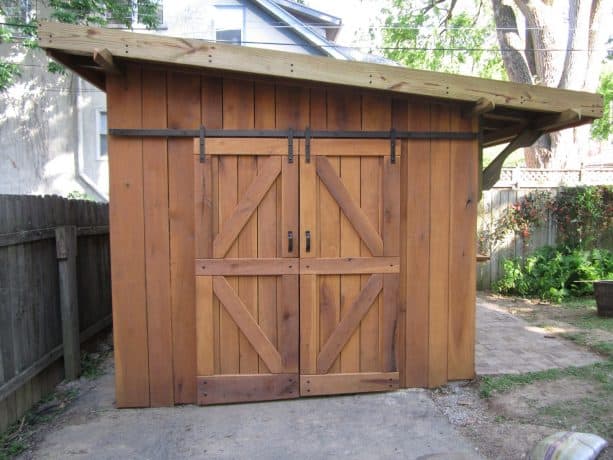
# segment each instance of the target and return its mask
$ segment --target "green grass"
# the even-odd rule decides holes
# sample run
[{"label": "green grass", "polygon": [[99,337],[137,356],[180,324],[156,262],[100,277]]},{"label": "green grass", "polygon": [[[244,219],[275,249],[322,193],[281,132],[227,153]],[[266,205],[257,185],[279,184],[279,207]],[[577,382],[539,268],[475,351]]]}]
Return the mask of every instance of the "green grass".
[{"label": "green grass", "polygon": [[577,327],[585,329],[599,329],[613,333],[613,318],[609,317],[601,317],[597,315],[597,309],[595,300],[591,298],[572,298],[560,304],[560,307],[570,312],[577,313],[575,317],[571,316],[564,319]]},{"label": "green grass", "polygon": [[479,390],[481,398],[488,398],[497,393],[502,393],[507,392],[517,387],[541,381],[550,381],[559,379],[565,377],[574,377],[586,379],[594,381],[602,385],[604,390],[613,394],[613,359],[608,361],[580,367],[570,367],[562,369],[553,369],[542,371],[519,374],[511,374],[499,376],[485,376],[480,379]]}]

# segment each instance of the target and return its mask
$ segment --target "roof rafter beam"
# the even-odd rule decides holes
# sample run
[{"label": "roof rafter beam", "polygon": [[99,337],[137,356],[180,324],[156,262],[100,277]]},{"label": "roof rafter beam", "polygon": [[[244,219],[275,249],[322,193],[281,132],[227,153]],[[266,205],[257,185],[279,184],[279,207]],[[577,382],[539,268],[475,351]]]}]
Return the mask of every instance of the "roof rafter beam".
[{"label": "roof rafter beam", "polygon": [[498,181],[504,162],[509,155],[519,148],[527,147],[531,145],[542,135],[541,131],[528,128],[520,132],[483,171],[482,176],[482,190],[489,190]]},{"label": "roof rafter beam", "polygon": [[106,80],[104,74],[96,71],[90,68],[84,68],[81,63],[78,62],[74,56],[68,55],[51,49],[47,49],[46,52],[48,56],[66,67],[78,75],[91,83],[99,89],[105,91]]},{"label": "roof rafter beam", "polygon": [[96,48],[93,53],[93,58],[94,62],[100,66],[106,73],[110,74],[119,75],[123,74],[123,70],[115,62],[112,54],[107,48],[101,49]]},{"label": "roof rafter beam", "polygon": [[492,111],[495,109],[496,105],[492,99],[486,98],[479,98],[473,106],[463,111],[462,112],[462,117],[466,118],[470,118],[474,116],[480,116],[484,114]]}]

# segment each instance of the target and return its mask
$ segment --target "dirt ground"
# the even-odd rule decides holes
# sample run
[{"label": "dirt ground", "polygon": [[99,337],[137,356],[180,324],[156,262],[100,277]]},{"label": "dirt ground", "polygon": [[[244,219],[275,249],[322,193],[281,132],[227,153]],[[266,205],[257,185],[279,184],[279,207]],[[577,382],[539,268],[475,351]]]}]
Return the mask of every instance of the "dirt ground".
[{"label": "dirt ground", "polygon": [[[484,380],[454,383],[431,392],[436,405],[460,431],[466,437],[489,459],[516,459],[527,458],[527,446],[534,446],[539,440],[558,431],[583,431],[594,432],[608,439],[610,445],[613,441],[613,395],[610,391],[611,375],[608,375],[608,386],[579,372],[577,376],[548,377],[546,373],[538,373],[546,376],[543,380],[516,386],[505,392],[495,392],[488,398],[480,397]],[[532,300],[506,298],[489,295],[480,295],[486,300],[529,322],[535,328],[541,329],[543,333],[561,341],[567,335],[581,334],[585,343],[613,343],[613,333],[597,328],[579,327],[586,318],[585,309],[566,309]],[[613,460],[613,447],[608,447],[598,459]]]}]

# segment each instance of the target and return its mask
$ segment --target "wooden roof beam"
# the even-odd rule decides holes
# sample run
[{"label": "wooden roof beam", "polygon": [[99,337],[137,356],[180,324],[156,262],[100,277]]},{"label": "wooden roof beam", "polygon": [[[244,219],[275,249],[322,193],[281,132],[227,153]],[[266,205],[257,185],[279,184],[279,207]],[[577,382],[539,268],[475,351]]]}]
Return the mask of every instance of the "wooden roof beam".
[{"label": "wooden roof beam", "polygon": [[105,86],[106,82],[105,75],[90,68],[83,67],[81,63],[79,63],[76,57],[53,50],[47,49],[46,52],[48,56],[66,67],[84,79],[88,81],[101,90],[106,91]]},{"label": "wooden roof beam", "polygon": [[105,49],[95,49],[93,53],[93,58],[94,62],[100,66],[106,73],[110,74],[119,75],[123,74],[123,70],[115,62],[111,53],[108,49],[104,48]]},{"label": "wooden roof beam", "polygon": [[349,61],[250,47],[244,47],[208,41],[138,33],[51,22],[40,21],[39,26],[39,43],[42,48],[57,50],[67,54],[86,54],[91,56],[96,48],[105,48],[116,57],[129,60],[163,63],[174,65],[264,75],[271,77],[310,81],[327,84],[348,86],[385,91],[392,93],[418,95],[475,104],[482,98],[490,99],[497,107],[517,110],[530,116],[535,113],[559,113],[569,107],[579,107],[585,116],[594,118],[602,116],[604,99],[600,95],[583,92],[500,81],[363,62]]},{"label": "wooden roof beam", "polygon": [[473,106],[463,111],[462,112],[462,117],[466,118],[470,118],[474,116],[479,116],[492,111],[495,109],[496,105],[494,101],[490,99],[486,98],[479,98]]},{"label": "wooden roof beam", "polygon": [[531,145],[542,135],[542,131],[527,128],[525,129],[513,139],[491,163],[483,170],[482,177],[482,190],[489,190],[498,181],[504,162],[509,155],[519,148],[527,147]]}]

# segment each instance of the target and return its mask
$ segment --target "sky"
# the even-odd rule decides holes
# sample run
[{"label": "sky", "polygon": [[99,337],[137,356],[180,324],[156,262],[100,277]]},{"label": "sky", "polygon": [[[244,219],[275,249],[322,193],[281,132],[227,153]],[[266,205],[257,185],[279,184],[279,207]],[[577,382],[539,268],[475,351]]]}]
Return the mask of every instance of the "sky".
[{"label": "sky", "polygon": [[339,44],[348,46],[352,44],[356,33],[360,30],[365,31],[379,13],[382,6],[386,3],[379,0],[306,0],[305,4],[310,7],[332,15],[342,19],[343,25],[336,41]]}]

